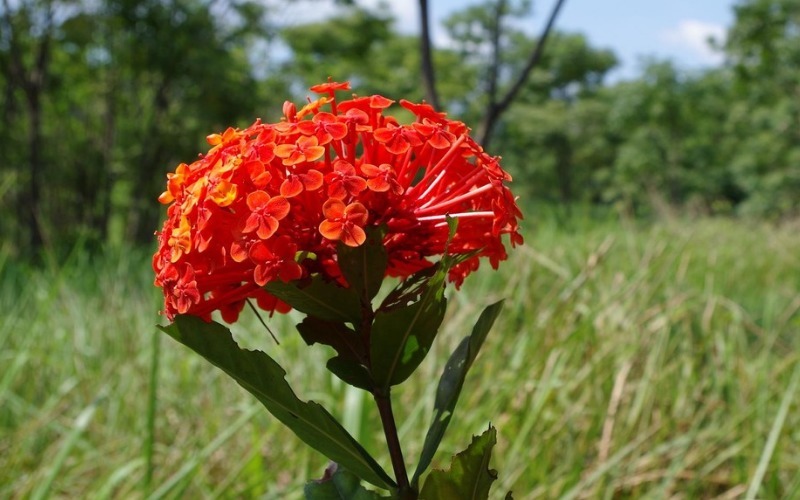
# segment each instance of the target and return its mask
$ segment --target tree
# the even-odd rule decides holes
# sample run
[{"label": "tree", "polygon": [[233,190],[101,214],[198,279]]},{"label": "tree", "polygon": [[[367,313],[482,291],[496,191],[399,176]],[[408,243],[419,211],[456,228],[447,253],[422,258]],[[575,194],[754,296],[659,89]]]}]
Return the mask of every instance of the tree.
[{"label": "tree", "polygon": [[6,99],[6,113],[10,113],[14,105],[16,91],[21,91],[27,120],[27,171],[18,178],[27,178],[27,189],[17,202],[19,217],[28,233],[28,246],[35,251],[44,244],[40,223],[40,204],[43,169],[42,151],[43,147],[42,130],[42,98],[49,76],[52,40],[57,28],[54,13],[56,6],[52,0],[24,0],[12,6],[9,0],[3,0],[2,30],[0,30],[0,42],[3,48],[2,69],[7,88]]},{"label": "tree", "polygon": [[735,92],[727,129],[734,140],[731,144],[731,168],[738,188],[746,194],[741,210],[745,212],[777,215],[800,212],[800,98],[800,71],[795,63],[800,55],[800,3],[793,0],[745,0],[735,6],[736,20],[729,32],[724,48],[729,62],[734,71]]},{"label": "tree", "polygon": [[[452,36],[464,43],[473,44],[477,50],[471,52],[473,56],[483,53],[489,54],[485,67],[485,81],[483,87],[486,93],[485,105],[479,130],[479,142],[487,147],[501,115],[507,111],[509,107],[526,84],[533,70],[542,58],[544,48],[565,0],[556,0],[543,32],[534,45],[523,66],[515,73],[508,75],[503,71],[503,56],[505,40],[517,34],[506,25],[509,18],[525,16],[530,10],[530,1],[524,1],[512,6],[505,0],[497,0],[469,8],[451,17],[446,23]],[[420,0],[421,23],[423,27],[422,48],[423,55],[429,51],[430,40],[427,36],[427,1]],[[430,88],[429,93],[433,101],[437,99],[434,82],[432,65],[426,64],[422,67],[426,74],[425,81]],[[464,28],[463,33],[459,33],[459,28]],[[501,86],[505,88],[501,93]]]}]

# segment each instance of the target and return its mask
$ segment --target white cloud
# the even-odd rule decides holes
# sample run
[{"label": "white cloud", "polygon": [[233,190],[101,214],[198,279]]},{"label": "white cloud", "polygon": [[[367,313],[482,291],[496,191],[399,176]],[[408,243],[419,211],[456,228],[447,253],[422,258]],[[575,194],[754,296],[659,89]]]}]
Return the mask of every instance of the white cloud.
[{"label": "white cloud", "polygon": [[704,64],[718,64],[722,62],[724,55],[710,46],[709,39],[714,39],[720,42],[724,41],[726,33],[725,27],[720,24],[709,23],[693,19],[684,19],[676,26],[662,31],[661,38],[662,42],[671,46],[691,52],[698,62]]}]

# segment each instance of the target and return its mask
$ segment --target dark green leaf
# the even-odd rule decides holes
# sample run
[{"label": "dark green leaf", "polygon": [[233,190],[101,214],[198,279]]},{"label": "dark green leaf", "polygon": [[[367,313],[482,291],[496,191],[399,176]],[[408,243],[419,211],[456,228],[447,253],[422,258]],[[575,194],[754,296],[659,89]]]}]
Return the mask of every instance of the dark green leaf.
[{"label": "dark green leaf", "polygon": [[302,440],[335,462],[339,463],[365,480],[377,486],[388,488],[395,486],[394,482],[369,454],[341,425],[325,408],[313,401],[304,402],[297,397],[285,379],[285,372],[281,366],[265,353],[240,349],[226,327],[214,322],[207,323],[198,318],[190,316],[177,316],[173,324],[161,329],[176,340],[190,348],[235,379],[239,384],[251,393],[279,420],[286,425]]},{"label": "dark green leaf", "polygon": [[365,366],[357,362],[345,359],[340,356],[336,356],[328,360],[326,365],[329,370],[342,380],[350,385],[360,388],[366,391],[372,391],[375,384],[371,377],[369,372]]},{"label": "dark green leaf", "polygon": [[440,378],[435,401],[434,416],[425,439],[418,464],[412,480],[412,485],[416,485],[421,475],[430,464],[449,424],[454,411],[467,374],[492,326],[502,308],[502,300],[485,308],[473,328],[471,334],[464,338],[451,355]]},{"label": "dark green leaf", "polygon": [[449,471],[437,470],[431,471],[420,493],[420,497],[429,500],[447,500],[451,499],[468,500],[487,500],[492,483],[497,479],[497,471],[488,468],[492,449],[496,441],[496,429],[490,425],[488,430],[478,437],[473,437],[472,442],[468,448],[454,457]]},{"label": "dark green leaf", "polygon": [[[385,390],[406,380],[427,355],[444,317],[447,302],[444,293],[446,277],[453,261],[445,255],[439,263],[434,266],[434,271],[431,275],[427,269],[415,276],[412,288],[404,290],[395,296],[390,294],[376,313],[373,325],[370,348],[371,373],[377,385]],[[448,218],[450,229],[448,245],[454,234],[457,222]],[[409,297],[420,297],[417,301],[408,305],[402,305]]]},{"label": "dark green leaf", "polygon": [[268,283],[264,288],[269,292],[299,311],[318,318],[331,321],[358,323],[360,316],[360,301],[354,290],[345,288],[326,281],[319,275],[311,279],[309,284],[294,282],[286,283],[275,281]]},{"label": "dark green leaf", "polygon": [[405,306],[417,301],[426,290],[428,281],[439,271],[441,267],[440,263],[436,263],[413,274],[399,283],[387,296],[383,301],[379,309],[381,311],[389,311],[396,308]]},{"label": "dark green leaf", "polygon": [[421,300],[411,305],[385,312],[380,310],[376,315],[373,325],[370,348],[371,352],[370,360],[372,376],[378,386],[385,389],[392,385],[396,385],[407,379],[427,354],[443,320],[446,308],[446,300],[443,293],[443,282],[438,287],[440,293],[426,293]]},{"label": "dark green leaf", "polygon": [[337,251],[339,267],[347,281],[356,291],[360,297],[364,297],[369,301],[379,292],[385,273],[388,261],[388,255],[383,244],[383,231],[378,227],[371,227],[366,230],[367,238],[363,244],[357,247],[350,247],[341,243],[338,246]]},{"label": "dark green leaf", "polygon": [[309,346],[318,343],[333,347],[339,356],[346,360],[364,363],[367,355],[366,347],[359,337],[357,333],[342,323],[323,320],[312,316],[307,316],[296,327],[304,340]]},{"label": "dark green leaf", "polygon": [[307,483],[304,488],[304,495],[307,500],[376,500],[387,497],[380,496],[375,492],[367,490],[361,485],[358,477],[348,471],[338,468],[330,478]]}]

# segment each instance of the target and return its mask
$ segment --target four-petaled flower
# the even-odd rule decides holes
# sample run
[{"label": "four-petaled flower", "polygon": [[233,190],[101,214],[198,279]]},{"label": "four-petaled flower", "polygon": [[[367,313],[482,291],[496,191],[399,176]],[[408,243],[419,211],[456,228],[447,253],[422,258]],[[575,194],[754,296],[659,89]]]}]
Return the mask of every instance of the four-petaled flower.
[{"label": "four-petaled flower", "polygon": [[367,188],[368,182],[362,177],[358,175],[353,165],[346,161],[342,160],[337,160],[333,166],[333,171],[325,176],[325,180],[328,184],[328,196],[341,200],[345,198],[349,195],[355,197]]},{"label": "four-petaled flower", "polygon": [[290,166],[305,162],[311,162],[320,158],[325,152],[325,148],[319,145],[318,137],[312,136],[303,136],[298,138],[296,143],[290,144],[282,144],[275,147],[275,155],[282,159],[283,165]]},{"label": "four-petaled flower", "polygon": [[271,197],[266,192],[258,190],[249,194],[247,198],[247,206],[251,212],[242,231],[244,233],[256,232],[259,238],[266,239],[272,236],[278,228],[279,222],[290,212],[290,203],[282,196]]},{"label": "four-petaled flower", "polygon": [[366,163],[361,166],[362,171],[368,178],[366,183],[370,190],[377,192],[383,192],[390,191],[398,196],[403,193],[403,187],[396,181],[396,174],[391,165],[384,163],[378,166]]},{"label": "four-petaled flower", "polygon": [[323,213],[326,219],[320,223],[319,229],[321,234],[326,238],[334,241],[339,240],[347,246],[356,247],[361,245],[366,239],[366,234],[363,228],[366,224],[368,219],[368,211],[361,203],[357,202],[352,203],[346,206],[340,199],[330,198],[323,206]]},{"label": "four-petaled flower", "polygon": [[287,282],[301,278],[303,274],[302,267],[294,260],[297,250],[297,246],[288,235],[283,235],[271,241],[269,245],[263,241],[258,241],[250,247],[249,256],[256,264],[254,272],[254,280],[257,285],[262,286],[276,278],[282,281]]}]

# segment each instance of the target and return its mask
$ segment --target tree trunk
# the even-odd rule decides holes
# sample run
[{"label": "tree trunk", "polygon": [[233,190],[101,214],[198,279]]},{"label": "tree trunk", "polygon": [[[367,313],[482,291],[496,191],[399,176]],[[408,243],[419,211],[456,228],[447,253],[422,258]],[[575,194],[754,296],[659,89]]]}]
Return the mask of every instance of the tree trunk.
[{"label": "tree trunk", "polygon": [[440,105],[435,82],[435,75],[432,57],[429,23],[429,17],[428,4],[427,0],[419,0],[421,32],[420,40],[421,54],[421,66],[426,97],[429,103],[439,111]]},{"label": "tree trunk", "polygon": [[29,127],[28,136],[29,160],[28,198],[25,202],[27,206],[25,224],[28,228],[30,250],[34,253],[38,252],[43,246],[43,239],[40,222],[40,210],[42,159],[41,155],[42,145],[41,114],[41,101],[38,89],[33,92],[28,92],[28,99]]}]

